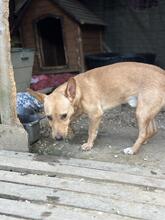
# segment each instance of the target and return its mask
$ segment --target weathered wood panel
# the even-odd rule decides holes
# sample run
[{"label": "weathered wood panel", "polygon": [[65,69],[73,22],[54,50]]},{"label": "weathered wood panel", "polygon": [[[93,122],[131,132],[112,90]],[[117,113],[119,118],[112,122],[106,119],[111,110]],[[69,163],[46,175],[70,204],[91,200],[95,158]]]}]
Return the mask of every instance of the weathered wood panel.
[{"label": "weathered wood panel", "polygon": [[[14,183],[19,184],[24,184],[32,186],[46,187],[54,189],[57,189],[71,191],[96,195],[118,200],[118,199],[125,200],[131,202],[146,203],[156,205],[165,206],[165,192],[161,190],[157,189],[134,186],[129,185],[125,185],[117,183],[110,183],[104,182],[104,183],[96,181],[83,179],[81,178],[67,178],[54,176],[50,176],[36,175],[23,173],[4,171],[0,171],[0,181],[11,183],[14,179]],[[11,192],[10,191],[10,184],[6,184],[5,189],[7,186],[6,192]],[[3,187],[0,190],[0,194],[5,194]],[[4,184],[0,182],[0,187]],[[141,195],[139,196],[135,196],[135,195]],[[141,190],[143,193],[141,194]],[[8,190],[9,187],[9,191]]]},{"label": "weathered wood panel", "polygon": [[13,213],[19,218],[21,217],[26,219],[37,220],[45,219],[48,220],[71,220],[69,219],[75,220],[79,219],[80,220],[93,220],[91,219],[98,220],[103,220],[107,219],[112,220],[131,220],[134,218],[126,217],[109,213],[99,212],[93,210],[89,210],[64,206],[61,206],[49,204],[50,205],[44,204],[38,204],[32,203],[28,201],[18,201],[6,199],[0,199],[0,213],[6,214],[9,215],[13,215]]},{"label": "weathered wood panel", "polygon": [[151,177],[128,174],[122,172],[117,172],[107,171],[95,169],[95,172],[93,172],[93,168],[89,169],[89,168],[80,167],[64,165],[54,162],[47,162],[33,161],[29,162],[29,160],[20,159],[14,158],[7,158],[3,156],[0,156],[0,167],[1,169],[17,171],[29,172],[39,174],[58,174],[66,176],[76,176],[84,178],[95,179],[99,180],[100,181],[106,181],[122,183],[141,186],[152,187],[161,189],[165,189],[165,179],[162,179]]},{"label": "weathered wood panel", "polygon": [[12,67],[10,51],[10,39],[9,24],[8,19],[9,13],[9,9],[8,4],[9,6],[9,1],[0,1],[0,123],[4,124],[5,125],[16,125],[16,126],[20,124],[18,118],[17,119],[16,104],[16,89],[14,77],[13,67]]},{"label": "weathered wood panel", "polygon": [[1,151],[0,154],[0,219],[12,220],[19,219],[44,219],[48,220],[75,219],[92,219],[129,220],[133,219],[156,220],[164,219],[165,215],[165,179],[160,170],[155,171],[154,176],[147,168],[141,171],[139,167],[95,161],[76,159],[58,159],[54,157],[47,157],[24,153],[20,153]]},{"label": "weathered wood panel", "polygon": [[0,219],[3,220],[27,220],[24,218],[20,218],[8,216],[1,214],[0,215]]},{"label": "weathered wood panel", "polygon": [[95,169],[107,171],[119,172],[117,171],[122,170],[123,172],[124,173],[149,177],[155,177],[159,179],[165,179],[165,175],[163,171],[155,167],[155,169],[154,170],[148,169],[149,168],[138,166],[140,165],[133,166],[126,164],[122,164],[107,162],[89,160],[85,159],[81,159],[71,158],[67,159],[59,158],[55,156],[50,156],[46,157],[45,155],[40,155],[29,153],[18,152],[1,150],[0,152],[0,156],[4,156],[10,158],[24,159],[32,161],[35,160],[39,161],[43,161],[56,162],[63,165],[73,166],[80,167]]},{"label": "weathered wood panel", "polygon": [[86,27],[82,28],[82,34],[83,48],[84,54],[97,53],[101,52],[102,50],[102,30],[98,28],[97,28]]},{"label": "weathered wood panel", "polygon": [[[108,198],[108,196],[100,196],[92,194],[76,192],[77,191],[69,191],[65,190],[44,188],[24,185],[20,185],[12,183],[6,183],[2,182],[4,183],[0,183],[0,195],[5,198],[5,197],[11,199],[16,199],[22,201],[28,201],[31,203],[42,203],[44,204],[49,203],[53,205],[60,205],[76,207],[103,212],[114,213],[115,215],[115,212],[123,216],[128,216],[147,219],[151,219],[158,220],[163,219],[165,212],[165,206],[161,205],[157,206],[152,204],[152,205],[145,203],[139,203],[135,201],[133,202],[128,202],[125,197],[125,200],[119,199],[112,199],[110,194]],[[136,197],[136,193],[134,196]]]}]

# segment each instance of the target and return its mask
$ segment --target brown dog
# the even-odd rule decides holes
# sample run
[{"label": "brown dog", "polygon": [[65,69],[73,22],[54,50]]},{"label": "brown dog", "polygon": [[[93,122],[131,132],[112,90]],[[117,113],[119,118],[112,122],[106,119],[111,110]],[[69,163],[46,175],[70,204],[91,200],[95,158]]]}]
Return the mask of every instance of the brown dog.
[{"label": "brown dog", "polygon": [[82,150],[89,150],[93,147],[94,141],[97,135],[97,131],[102,117],[105,110],[110,109],[123,103],[128,103],[133,106],[137,104],[136,115],[139,128],[139,135],[132,148],[127,148],[123,151],[127,154],[134,154],[139,150],[140,146],[150,138],[157,132],[157,128],[154,119],[157,114],[165,104],[165,79],[164,70],[155,66],[146,64],[131,62],[124,62],[98,68],[80,74],[71,79],[66,83],[54,90],[54,92],[49,95],[39,93],[32,91],[29,92],[40,100],[44,102],[45,113],[52,129],[52,136],[58,139],[65,138],[68,134],[70,122],[76,117],[85,112],[88,116],[90,121],[89,125],[88,138],[88,142],[82,145]]}]

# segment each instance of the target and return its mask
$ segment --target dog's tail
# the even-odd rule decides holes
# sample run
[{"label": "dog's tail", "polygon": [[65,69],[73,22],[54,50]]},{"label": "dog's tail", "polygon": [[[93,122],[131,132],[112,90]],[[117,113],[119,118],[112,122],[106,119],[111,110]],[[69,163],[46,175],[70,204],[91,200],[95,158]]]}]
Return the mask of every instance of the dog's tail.
[{"label": "dog's tail", "polygon": [[46,94],[34,91],[32,89],[28,88],[27,87],[26,91],[37,99],[41,102],[43,103],[45,98],[47,95]]}]

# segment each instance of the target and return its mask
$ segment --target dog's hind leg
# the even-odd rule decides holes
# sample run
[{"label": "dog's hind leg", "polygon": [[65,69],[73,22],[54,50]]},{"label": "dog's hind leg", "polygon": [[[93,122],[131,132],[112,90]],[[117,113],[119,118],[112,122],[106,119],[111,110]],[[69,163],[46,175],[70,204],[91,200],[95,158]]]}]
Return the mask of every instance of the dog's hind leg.
[{"label": "dog's hind leg", "polygon": [[158,131],[155,119],[154,119],[151,121],[150,122],[147,128],[147,136],[145,142],[142,144],[147,144],[150,138],[152,138],[157,132]]},{"label": "dog's hind leg", "polygon": [[152,99],[149,99],[150,97],[147,93],[145,94],[142,95],[144,96],[139,97],[138,104],[136,112],[137,121],[138,121],[139,130],[139,134],[137,139],[132,148],[128,148],[124,149],[124,153],[127,154],[136,154],[143,143],[144,143],[150,138],[157,132],[156,124],[154,120],[155,117],[160,110],[162,106],[162,100],[161,96],[156,96],[158,95],[153,96]]}]

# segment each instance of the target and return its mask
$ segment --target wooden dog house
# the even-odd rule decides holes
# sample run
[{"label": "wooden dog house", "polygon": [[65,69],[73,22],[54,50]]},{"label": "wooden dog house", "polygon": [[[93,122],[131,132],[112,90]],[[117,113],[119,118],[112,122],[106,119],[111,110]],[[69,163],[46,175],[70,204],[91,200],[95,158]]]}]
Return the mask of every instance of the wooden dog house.
[{"label": "wooden dog house", "polygon": [[14,28],[19,27],[20,31],[22,46],[26,48],[36,48],[33,70],[34,74],[51,72],[55,73],[60,72],[80,72],[85,69],[84,58],[85,55],[91,53],[97,53],[102,51],[102,36],[103,28],[105,25],[103,21],[97,17],[83,5],[79,1],[75,0],[20,0],[22,1],[16,0],[15,11],[16,18]]}]

